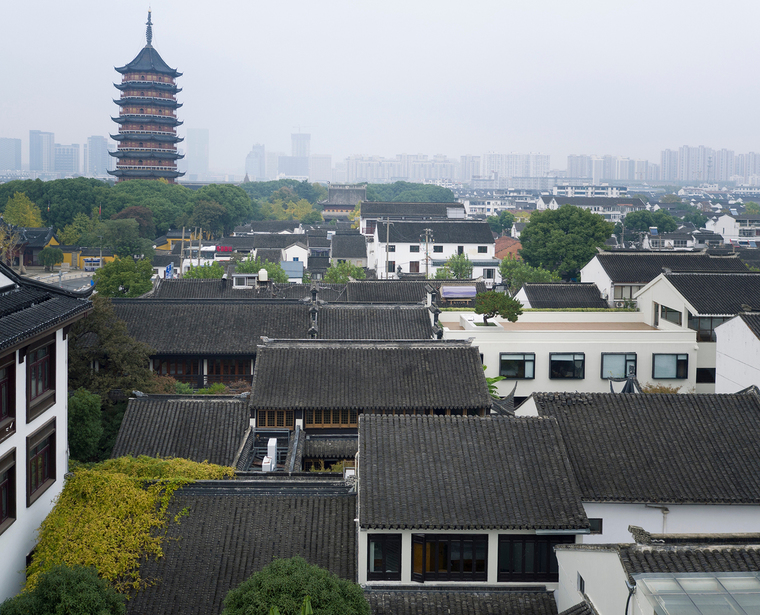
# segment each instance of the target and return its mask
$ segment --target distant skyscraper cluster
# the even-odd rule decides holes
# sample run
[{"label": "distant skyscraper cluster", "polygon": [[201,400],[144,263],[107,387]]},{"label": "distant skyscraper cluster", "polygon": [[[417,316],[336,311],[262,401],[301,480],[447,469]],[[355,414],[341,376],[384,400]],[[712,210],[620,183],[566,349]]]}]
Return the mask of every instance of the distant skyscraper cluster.
[{"label": "distant skyscraper cluster", "polygon": [[737,155],[731,150],[724,149],[716,150],[703,146],[694,147],[684,146],[676,150],[665,150],[661,153],[662,181],[709,183],[727,181],[756,185],[760,183],[760,153],[751,152]]},{"label": "distant skyscraper cluster", "polygon": [[332,156],[328,154],[311,154],[311,135],[307,133],[292,133],[291,138],[291,155],[285,155],[284,153],[267,151],[263,144],[255,144],[246,158],[245,171],[250,181],[259,181],[272,180],[280,178],[290,178],[315,182],[331,182],[333,173],[332,164]]}]

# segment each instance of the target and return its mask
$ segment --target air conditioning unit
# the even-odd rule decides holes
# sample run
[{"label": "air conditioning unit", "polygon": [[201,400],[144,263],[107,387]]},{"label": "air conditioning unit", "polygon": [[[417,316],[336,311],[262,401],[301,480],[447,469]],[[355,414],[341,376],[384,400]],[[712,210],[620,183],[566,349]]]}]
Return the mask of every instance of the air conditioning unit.
[{"label": "air conditioning unit", "polygon": [[614,305],[615,305],[616,308],[624,308],[626,303],[625,301],[615,301]]}]

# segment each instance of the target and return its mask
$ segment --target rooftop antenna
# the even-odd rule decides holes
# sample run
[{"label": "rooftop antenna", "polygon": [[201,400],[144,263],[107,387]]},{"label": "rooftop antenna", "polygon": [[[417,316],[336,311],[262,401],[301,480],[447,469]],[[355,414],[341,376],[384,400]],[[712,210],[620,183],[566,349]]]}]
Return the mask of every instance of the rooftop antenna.
[{"label": "rooftop antenna", "polygon": [[148,15],[148,20],[146,23],[146,34],[147,46],[150,47],[152,46],[152,31],[151,10],[149,6]]}]

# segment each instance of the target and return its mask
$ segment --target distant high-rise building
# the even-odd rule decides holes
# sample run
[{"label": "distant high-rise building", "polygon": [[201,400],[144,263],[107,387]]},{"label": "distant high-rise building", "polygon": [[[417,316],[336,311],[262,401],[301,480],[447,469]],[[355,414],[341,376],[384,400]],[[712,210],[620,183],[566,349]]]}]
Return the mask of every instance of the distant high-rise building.
[{"label": "distant high-rise building", "polygon": [[30,171],[52,172],[54,169],[55,153],[54,148],[54,133],[50,132],[44,132],[37,130],[30,130],[29,135],[29,143]]},{"label": "distant high-rise building", "polygon": [[567,162],[567,177],[572,178],[591,178],[591,157],[587,155],[568,155]]},{"label": "distant high-rise building", "polygon": [[187,129],[187,152],[186,161],[189,175],[203,176],[209,175],[209,133],[208,129]]},{"label": "distant high-rise building", "polygon": [[470,183],[473,176],[481,176],[481,157],[473,155],[464,155],[460,157],[460,174],[459,178],[462,183]]},{"label": "distant high-rise building", "polygon": [[328,154],[319,155],[315,154],[310,156],[309,161],[309,181],[314,182],[321,182],[323,183],[332,181],[332,156]]},{"label": "distant high-rise building", "polygon": [[245,169],[246,173],[249,177],[250,181],[263,181],[268,179],[267,170],[267,158],[265,146],[260,144],[254,144],[251,151],[246,158]]},{"label": "distant high-rise building", "polygon": [[108,139],[103,136],[91,136],[87,140],[84,150],[84,173],[90,177],[107,177],[109,170],[113,170],[115,165],[114,160],[109,154]]},{"label": "distant high-rise building", "polygon": [[666,149],[661,152],[660,175],[660,180],[665,182],[672,181],[678,181],[679,177],[679,152],[674,150]]},{"label": "distant high-rise building", "polygon": [[80,144],[66,145],[54,144],[54,171],[67,175],[80,174]]},{"label": "distant high-rise building", "polygon": [[280,172],[279,165],[279,159],[284,157],[284,153],[278,152],[266,151],[266,178],[270,181],[278,178]]},{"label": "distant high-rise building", "polygon": [[21,157],[21,139],[7,138],[0,138],[0,170],[19,170],[22,168]]},{"label": "distant high-rise building", "polygon": [[307,158],[310,156],[310,134],[306,133],[291,133],[292,148],[291,157]]}]

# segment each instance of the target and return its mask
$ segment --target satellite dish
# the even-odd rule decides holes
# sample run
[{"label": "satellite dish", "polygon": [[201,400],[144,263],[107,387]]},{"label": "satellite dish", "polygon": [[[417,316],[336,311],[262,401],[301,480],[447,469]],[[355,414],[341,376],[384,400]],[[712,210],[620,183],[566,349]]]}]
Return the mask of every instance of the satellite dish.
[{"label": "satellite dish", "polygon": [[263,282],[267,282],[268,280],[268,272],[266,269],[263,268],[258,271],[259,281]]}]

